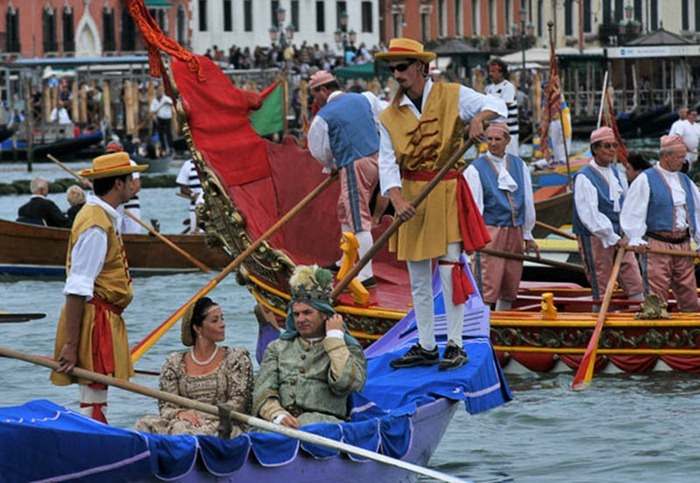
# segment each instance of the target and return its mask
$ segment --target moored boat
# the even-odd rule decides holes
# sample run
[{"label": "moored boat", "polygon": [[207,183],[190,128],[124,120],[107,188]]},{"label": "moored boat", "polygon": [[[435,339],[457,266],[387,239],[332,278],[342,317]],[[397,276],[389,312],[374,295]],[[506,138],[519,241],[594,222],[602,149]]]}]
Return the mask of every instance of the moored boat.
[{"label": "moored boat", "polygon": [[[89,133],[83,134],[74,137],[62,139],[53,142],[37,144],[33,145],[34,159],[44,161],[47,154],[51,154],[57,157],[68,155],[74,155],[79,152],[87,149],[103,141],[103,134],[101,130]],[[0,144],[0,161],[27,160],[28,147],[25,141],[18,142],[14,147],[11,140],[8,139]]]},{"label": "moored boat", "polygon": [[[23,275],[65,276],[65,262],[70,231],[67,229],[39,226],[0,219],[0,274]],[[132,275],[146,275],[172,273],[198,270],[198,268],[176,251],[167,246],[154,236],[147,234],[126,234],[123,238]],[[206,237],[199,235],[164,235],[172,242],[196,259],[213,269],[222,268],[228,263],[228,256],[222,249],[207,246]]]}]

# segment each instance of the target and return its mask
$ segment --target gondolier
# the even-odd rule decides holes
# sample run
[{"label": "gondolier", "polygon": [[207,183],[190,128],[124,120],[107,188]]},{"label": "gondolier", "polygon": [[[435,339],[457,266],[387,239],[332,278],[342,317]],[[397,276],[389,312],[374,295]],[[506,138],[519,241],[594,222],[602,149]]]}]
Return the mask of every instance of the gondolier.
[{"label": "gondolier", "polygon": [[55,345],[55,357],[60,365],[59,371],[52,372],[51,381],[57,385],[80,384],[81,412],[106,423],[107,390],[105,386],[75,379],[70,372],[75,366],[127,380],[133,373],[125,323],[121,314],[133,298],[133,290],[124,248],[119,232],[120,220],[116,207],[130,199],[133,193],[132,173],[146,169],[148,165],[132,166],[127,153],[113,153],[94,158],[92,168],[81,171],[80,175],[92,181],[94,192],[76,217],[71,233],[66,264],[67,279],[64,289],[66,300],[59,319]]},{"label": "gondolier", "polygon": [[[613,130],[606,126],[593,131],[590,136],[590,146],[593,158],[577,172],[574,178],[574,198],[573,231],[578,237],[579,249],[587,278],[591,286],[593,299],[600,299],[605,292],[609,280],[617,247],[625,242],[620,231],[620,211],[626,202],[625,195],[628,190],[627,179],[612,165],[616,155],[617,143]],[[624,255],[619,274],[619,281],[628,299],[640,301],[643,297],[643,286],[638,264],[633,252],[629,252]]]},{"label": "gondolier", "polygon": [[[369,204],[378,180],[378,153],[379,147],[378,116],[386,104],[371,93],[343,93],[336,78],[326,71],[319,71],[311,77],[309,88],[315,103],[322,106],[312,121],[308,134],[308,144],[310,152],[319,162],[327,173],[338,170],[340,175],[341,191],[338,203],[338,216],[342,232],[351,232],[355,234],[359,244],[358,254],[361,259],[372,246],[373,240],[371,232],[372,220]],[[358,274],[358,279],[367,288],[376,286],[370,260]]]},{"label": "gondolier", "polygon": [[[376,59],[386,61],[400,87],[390,105],[380,115],[380,151],[379,162],[381,192],[391,200],[397,216],[405,221],[390,242],[390,250],[396,252],[398,259],[407,261],[411,283],[411,290],[419,333],[419,341],[405,355],[391,362],[393,368],[440,364],[441,369],[457,368],[468,361],[462,342],[464,290],[454,291],[453,274],[461,287],[465,284],[460,258],[462,250],[471,251],[481,248],[489,241],[489,236],[460,171],[464,165],[460,162],[457,169],[443,179],[424,202],[416,209],[410,203],[461,145],[465,122],[469,124],[469,138],[476,141],[482,140],[484,121],[505,119],[507,112],[505,102],[492,96],[487,96],[455,83],[434,83],[429,77],[429,63],[437,54],[424,51],[422,43],[409,39],[397,38],[391,40],[388,51],[375,54]],[[434,333],[432,262],[437,257],[448,323],[448,345],[440,363]]]},{"label": "gondolier", "polygon": [[[532,235],[532,230],[535,224],[535,210],[530,173],[524,161],[518,156],[506,153],[510,140],[508,124],[503,123],[492,123],[486,130],[488,152],[472,163],[465,171],[465,177],[486,224],[491,240],[486,248],[518,254],[534,251],[539,257],[539,248]],[[497,310],[509,310],[517,297],[523,266],[523,261],[493,256],[477,252],[474,256],[474,272],[484,302]]]},{"label": "gondolier", "polygon": [[[680,171],[686,159],[686,147],[680,135],[660,137],[661,157],[658,165],[645,171],[632,183],[620,216],[620,224],[623,231],[629,238],[629,246],[645,246],[649,249],[687,251],[691,249],[691,236],[700,246],[700,235],[697,230],[700,223],[700,193],[689,177]],[[669,288],[674,292],[679,311],[694,312],[699,310],[693,259],[689,257],[674,256],[649,252],[641,254],[641,265],[644,276],[645,292],[656,294],[663,300],[667,300]],[[700,257],[700,247],[697,251]]]}]

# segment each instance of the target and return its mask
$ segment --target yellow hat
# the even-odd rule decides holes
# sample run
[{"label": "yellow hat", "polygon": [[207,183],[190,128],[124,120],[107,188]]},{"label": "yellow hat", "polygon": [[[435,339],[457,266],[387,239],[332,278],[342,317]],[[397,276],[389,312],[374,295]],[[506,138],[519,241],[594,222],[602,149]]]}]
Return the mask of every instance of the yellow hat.
[{"label": "yellow hat", "polygon": [[147,164],[133,166],[128,154],[123,152],[117,152],[100,156],[93,159],[93,168],[83,170],[78,173],[81,176],[90,179],[96,179],[123,175],[131,173],[143,171],[148,168]]},{"label": "yellow hat", "polygon": [[414,40],[405,38],[395,38],[390,41],[388,52],[379,52],[374,55],[375,59],[390,61],[404,59],[415,59],[424,63],[428,63],[436,58],[436,54],[432,52],[425,52],[422,44]]}]

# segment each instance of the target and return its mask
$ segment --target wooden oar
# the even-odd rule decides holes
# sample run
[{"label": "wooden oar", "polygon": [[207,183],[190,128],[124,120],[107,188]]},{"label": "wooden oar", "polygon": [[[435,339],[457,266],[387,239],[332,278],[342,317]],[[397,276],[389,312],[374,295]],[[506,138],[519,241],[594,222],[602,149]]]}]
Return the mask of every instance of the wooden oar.
[{"label": "wooden oar", "polygon": [[[325,437],[275,424],[246,414],[231,410],[229,414],[231,419],[259,429],[283,435],[301,441],[325,447],[403,469],[445,482],[462,482],[463,480],[423,467]],[[75,368],[70,372],[74,376],[161,400],[216,416],[220,415],[219,407],[137,384],[124,380],[100,374],[80,368]],[[0,346],[0,356],[20,360],[56,370],[60,367],[56,361]]]},{"label": "wooden oar", "polygon": [[577,240],[576,236],[572,234],[559,229],[555,227],[539,221],[534,222],[536,225],[546,229],[565,238],[573,240]]},{"label": "wooden oar", "polygon": [[166,320],[149,334],[140,342],[131,349],[132,362],[135,362],[180,319],[189,305],[208,293],[236,268],[265,241],[273,235],[332,183],[338,177],[337,173],[326,179],[289,211],[239,255],[212,280],[192,297]]},{"label": "wooden oar", "polygon": [[624,247],[619,247],[617,252],[603,300],[593,333],[572,383],[571,389],[576,390],[583,389],[589,385],[592,379],[595,366],[595,361],[600,338],[605,321],[617,278],[625,251]]},{"label": "wooden oar", "polygon": [[[335,299],[362,269],[374,256],[397,230],[404,221],[398,217],[395,217],[392,223],[386,230],[369,249],[366,253],[338,283],[334,288],[330,298]],[[464,154],[474,143],[469,140],[459,149],[427,184],[415,199],[409,203],[416,209],[444,177],[454,167]]]},{"label": "wooden oar", "polygon": [[0,323],[15,323],[26,322],[32,320],[40,319],[46,317],[46,314],[40,313],[14,313],[0,312]]},{"label": "wooden oar", "polygon": [[541,258],[534,256],[517,253],[514,253],[486,248],[482,248],[479,252],[492,256],[517,260],[528,261],[542,264],[582,273],[584,272],[583,266],[554,260]]},{"label": "wooden oar", "polygon": [[176,245],[166,237],[157,231],[133,214],[124,209],[124,213],[143,227],[151,234],[155,236],[187,259],[203,272],[210,272],[211,268],[193,257],[184,250]]},{"label": "wooden oar", "polygon": [[[124,209],[124,213],[143,227],[151,234],[180,254],[203,272],[210,272],[211,270],[208,266],[193,257],[184,250],[176,245],[166,237],[155,230],[150,226],[128,211]],[[47,157],[66,171],[81,181],[85,178],[80,177],[76,172],[71,169],[59,160],[50,154],[47,154]],[[92,186],[92,185],[88,180],[87,182]]]},{"label": "wooden oar", "polygon": [[645,246],[627,246],[626,250],[635,252],[641,254],[649,253],[672,256],[676,256],[694,258],[698,258],[698,254],[694,251],[680,250],[656,249],[650,249]]}]

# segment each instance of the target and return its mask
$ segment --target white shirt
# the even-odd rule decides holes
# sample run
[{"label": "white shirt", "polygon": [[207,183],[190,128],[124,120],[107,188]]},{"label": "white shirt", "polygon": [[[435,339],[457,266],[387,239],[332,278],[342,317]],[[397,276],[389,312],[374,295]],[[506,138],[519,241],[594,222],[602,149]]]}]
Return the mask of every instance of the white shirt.
[{"label": "white shirt", "polygon": [[162,119],[172,119],[172,108],[173,102],[171,98],[167,95],[163,95],[160,100],[156,96],[153,100],[150,106],[150,111],[155,113],[156,117]]},{"label": "white shirt", "polygon": [[514,85],[508,80],[504,79],[504,80],[497,84],[493,83],[487,85],[485,89],[485,93],[503,99],[506,104],[510,104],[516,101],[516,91]]},{"label": "white shirt", "polygon": [[[586,176],[581,175],[575,177],[574,188],[574,205],[578,216],[583,225],[590,231],[592,235],[600,239],[604,249],[613,246],[622,238],[614,230],[612,222],[608,217],[601,213],[598,207],[598,190]],[[593,169],[597,171],[606,181],[609,187],[610,199],[614,206],[612,211],[621,212],[620,200],[622,195],[628,191],[628,184],[625,176],[621,174],[619,182],[612,171],[617,168],[611,166],[606,168],[599,165],[592,159],[588,164]]]},{"label": "white shirt", "polygon": [[[647,231],[646,221],[650,194],[650,186],[646,174],[642,173],[631,185],[621,213],[620,221],[622,230],[628,237],[631,246],[648,244],[642,238]],[[671,190],[676,215],[674,225],[674,230],[682,230],[688,227],[686,209],[686,194],[681,183],[679,174],[670,172],[658,165],[653,169],[658,169]],[[700,193],[696,185],[691,183],[692,194],[696,209],[692,215],[695,219],[695,226],[700,226]],[[696,242],[700,244],[700,238],[697,232],[692,234]]]},{"label": "white shirt", "polygon": [[675,133],[682,137],[688,151],[686,157],[687,161],[694,162],[697,158],[697,150],[700,143],[700,126],[687,120],[683,120],[679,125]]},{"label": "white shirt", "polygon": [[[316,115],[311,123],[307,137],[307,143],[311,154],[322,165],[324,173],[329,173],[334,169],[338,169],[333,156],[329,134],[328,125],[324,119],[320,116]],[[379,121],[378,116],[380,112],[388,106],[388,103],[379,99],[370,92],[366,91],[361,94],[369,101],[376,129],[379,130]],[[334,91],[328,97],[327,102],[331,102],[338,97],[344,94],[342,91]]]},{"label": "white shirt", "polygon": [[[524,215],[523,236],[524,240],[533,240],[532,234],[532,230],[535,224],[536,217],[530,173],[527,167],[523,161],[511,157],[511,162],[517,161],[522,163],[523,176],[524,206]],[[463,174],[468,183],[471,190],[473,198],[479,210],[483,215],[484,205],[484,191],[478,171],[472,164],[466,168]],[[487,155],[497,169],[499,176],[505,169],[505,159],[494,156],[488,152]]]},{"label": "white shirt", "polygon": [[[81,233],[71,252],[71,267],[63,291],[63,295],[74,295],[85,296],[88,301],[93,297],[94,281],[102,270],[108,247],[107,233],[101,228],[97,226],[93,226]],[[120,216],[116,210],[91,192],[88,192],[86,204],[99,206],[106,211],[115,229],[119,234]]]},{"label": "white shirt", "polygon": [[[498,116],[490,122],[504,122],[507,115],[507,109],[504,101],[494,96],[481,94],[464,86],[460,86],[458,106],[460,118],[465,121],[470,121],[474,116],[483,111],[488,110],[495,112]],[[401,187],[401,178],[400,169],[396,159],[395,153],[389,132],[385,126],[380,123],[380,137],[379,170],[381,194],[388,197],[388,191],[395,187]],[[426,79],[422,100],[421,113],[405,93],[400,102],[400,106],[407,106],[419,121],[433,85],[432,79]]]},{"label": "white shirt", "polygon": [[673,123],[670,129],[668,134],[672,136],[678,134],[678,130],[683,122],[687,121],[683,119],[679,119]]}]

